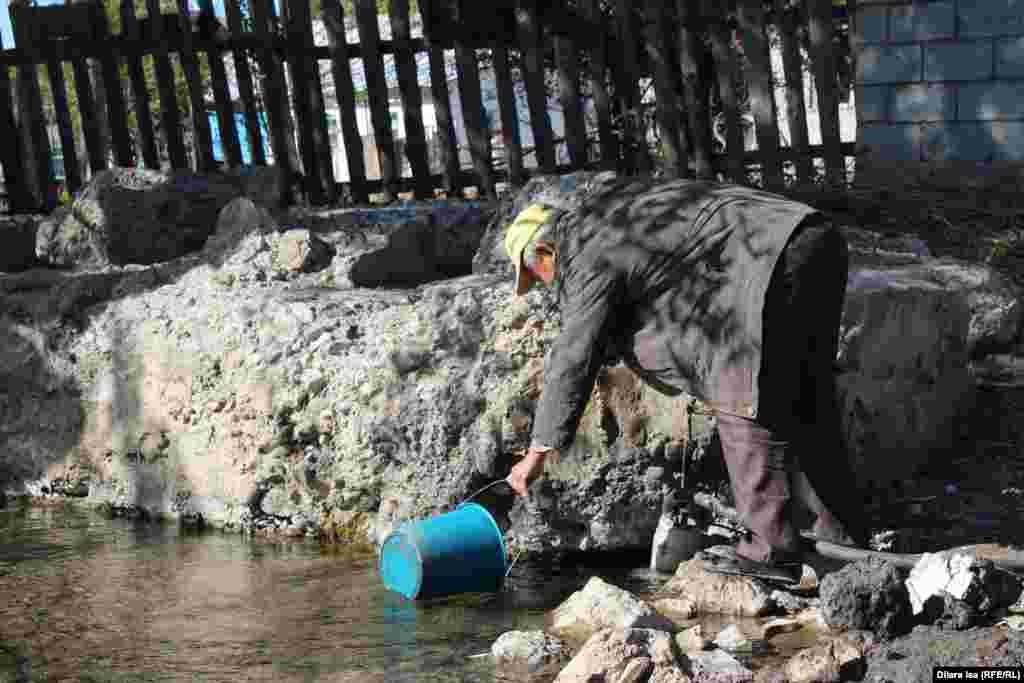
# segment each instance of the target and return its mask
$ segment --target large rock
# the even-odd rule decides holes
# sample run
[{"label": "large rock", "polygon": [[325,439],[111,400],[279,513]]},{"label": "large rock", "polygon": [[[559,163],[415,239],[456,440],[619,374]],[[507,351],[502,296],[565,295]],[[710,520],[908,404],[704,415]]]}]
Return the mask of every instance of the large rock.
[{"label": "large rock", "polygon": [[491,652],[498,668],[514,675],[523,674],[534,676],[552,672],[568,658],[568,648],[563,641],[541,631],[513,631],[502,634],[492,645]]},{"label": "large rock", "polygon": [[689,677],[680,669],[673,650],[671,636],[666,632],[643,628],[616,629],[607,628],[592,635],[577,654],[555,679],[555,683],[590,683],[594,681],[614,681],[618,683],[637,683],[644,680],[650,683],[689,683]]},{"label": "large rock", "polygon": [[690,674],[695,682],[706,683],[747,683],[754,680],[754,674],[749,668],[726,651],[717,649],[703,652],[692,652],[687,654],[687,660],[684,664],[684,669]]},{"label": "large rock", "polygon": [[457,210],[416,215],[413,220],[390,233],[385,247],[360,256],[351,267],[350,279],[357,287],[413,287],[436,280],[467,275],[472,271],[473,258],[493,211],[477,207],[465,207]]},{"label": "large rock", "polygon": [[789,683],[836,683],[849,680],[861,680],[866,666],[861,649],[852,641],[844,637],[834,637],[799,652],[790,658],[785,665],[784,674]]},{"label": "large rock", "polygon": [[673,578],[661,589],[660,598],[653,603],[659,609],[663,599],[683,599],[692,602],[697,613],[727,614],[741,616],[762,616],[772,611],[775,607],[775,603],[770,596],[772,592],[765,583],[748,577],[717,575],[705,570],[701,560],[691,560],[680,564]]},{"label": "large rock", "polygon": [[0,238],[4,247],[0,251],[0,272],[6,272],[13,273],[23,271],[36,266],[36,259],[35,250],[37,227],[42,217],[38,216],[9,216],[0,221]]},{"label": "large rock", "polygon": [[889,638],[900,635],[909,630],[911,623],[911,609],[909,595],[899,571],[894,565],[873,558],[849,564],[840,570],[826,576],[820,584],[821,612],[829,627],[871,631],[880,637]]},{"label": "large rock", "polygon": [[972,405],[973,382],[968,369],[967,341],[970,313],[965,297],[936,283],[920,269],[924,266],[851,270],[842,321],[837,383],[844,430],[855,472],[861,484],[881,484],[907,477],[932,457],[948,451],[956,444],[961,419]]},{"label": "large rock", "polygon": [[50,217],[40,223],[36,238],[36,255],[44,261],[59,266],[100,267],[108,265],[150,264],[171,260],[202,248],[215,228],[219,211],[235,197],[248,196],[263,207],[276,208],[280,201],[280,191],[274,191],[280,171],[274,167],[258,168],[247,174],[216,173],[201,175],[180,171],[160,171],[118,167],[97,173],[77,195],[69,207],[57,209]]},{"label": "large rock", "polygon": [[553,611],[550,617],[549,630],[555,635],[580,641],[585,640],[599,630],[609,628],[624,629],[639,628],[675,631],[675,625],[642,600],[625,590],[607,583],[598,577],[592,577],[582,589],[574,593]]}]

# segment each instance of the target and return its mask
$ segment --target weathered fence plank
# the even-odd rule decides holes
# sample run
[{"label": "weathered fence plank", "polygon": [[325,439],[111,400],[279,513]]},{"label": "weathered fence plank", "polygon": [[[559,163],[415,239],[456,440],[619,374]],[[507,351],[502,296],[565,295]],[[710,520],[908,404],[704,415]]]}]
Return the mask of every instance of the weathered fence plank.
[{"label": "weathered fence plank", "polygon": [[[237,127],[234,120],[234,109],[231,99],[223,57],[223,52],[219,49],[208,49],[207,54],[214,97],[221,148],[225,163],[229,167],[235,167],[241,164],[241,150]],[[214,19],[214,9],[212,0],[199,0],[201,16]]]},{"label": "weathered fence plank", "polygon": [[684,177],[688,175],[688,150],[683,132],[679,124],[682,113],[671,66],[671,62],[665,37],[665,19],[664,6],[661,0],[647,0],[643,7],[645,34],[644,44],[652,70],[656,97],[656,116],[661,134],[662,152],[664,156],[664,170],[669,177]]},{"label": "weathered fence plank", "polygon": [[830,184],[837,184],[845,181],[845,165],[841,149],[841,138],[840,134],[838,78],[832,42],[833,38],[832,9],[831,0],[808,0],[808,21],[811,59],[815,84],[817,89],[822,144],[825,150],[825,156],[827,179]]},{"label": "weathered fence plank", "polygon": [[[249,59],[249,52],[242,49],[235,49],[232,56],[238,86],[239,94],[244,106],[245,125],[252,163],[256,165],[264,165],[266,161],[263,146],[263,137],[259,119],[259,108],[255,97]],[[236,36],[241,35],[243,31],[241,14],[237,0],[225,0],[225,11],[230,33]],[[236,127],[232,122],[232,128]]]},{"label": "weathered fence plank", "polygon": [[728,25],[725,10],[717,0],[704,0],[703,7],[705,16],[709,17],[709,32],[720,101],[726,124],[726,177],[734,183],[742,183],[746,181],[742,155],[744,151],[744,141],[740,124],[739,104],[734,75],[737,69],[737,58],[732,39],[732,32]]},{"label": "weathered fence plank", "polygon": [[811,181],[813,172],[813,162],[807,151],[809,142],[806,105],[804,94],[803,63],[800,47],[801,39],[800,32],[804,23],[801,16],[799,0],[776,0],[776,10],[780,19],[779,24],[782,46],[782,53],[786,83],[787,117],[790,135],[790,145],[797,153],[795,167],[798,181]]},{"label": "weathered fence plank", "polygon": [[588,20],[601,29],[590,55],[589,72],[594,103],[597,119],[597,129],[600,148],[600,166],[605,169],[614,169],[619,162],[618,147],[612,129],[611,102],[606,84],[607,72],[607,57],[608,49],[606,32],[600,19],[600,12],[597,0],[584,0],[583,7],[584,13]]},{"label": "weathered fence plank", "polygon": [[621,61],[616,77],[620,113],[622,117],[624,130],[623,141],[625,147],[622,151],[623,160],[627,162],[624,170],[628,173],[642,173],[650,170],[651,163],[644,134],[641,107],[641,98],[638,87],[639,72],[637,38],[633,25],[633,0],[616,0],[615,13],[617,21],[616,25],[621,53]]},{"label": "weathered fence plank", "polygon": [[692,146],[695,176],[699,179],[713,179],[714,171],[712,163],[710,106],[708,85],[702,72],[701,65],[704,60],[704,50],[701,39],[703,29],[702,18],[698,12],[694,12],[692,3],[688,0],[676,0],[676,9],[678,27],[677,40],[685,107]]},{"label": "weathered fence plank", "polygon": [[495,181],[489,128],[484,125],[483,117],[484,111],[476,50],[456,42],[455,50],[459,92],[462,104],[463,118],[474,168],[478,175],[482,193],[491,199],[496,197]]},{"label": "weathered fence plank", "polygon": [[415,181],[415,195],[417,199],[426,199],[432,196],[426,138],[422,114],[422,98],[417,76],[418,71],[414,54],[411,48],[411,36],[409,0],[391,0],[389,10],[393,43],[395,47],[395,58],[405,126],[405,150]]},{"label": "weathered fence plank", "polygon": [[339,111],[340,124],[344,142],[349,178],[349,189],[352,200],[359,203],[368,202],[368,192],[366,188],[366,170],[362,139],[359,134],[356,110],[354,88],[347,48],[347,40],[344,28],[344,8],[339,0],[323,0],[322,9],[329,46],[334,50],[331,59],[334,89]]},{"label": "weathered fence plank", "polygon": [[579,84],[579,70],[576,47],[571,38],[555,35],[554,41],[559,87],[559,95],[565,123],[566,139],[571,165],[575,168],[583,168],[587,163],[588,159],[586,139],[586,129],[582,111]]},{"label": "weathered fence plank", "polygon": [[[319,123],[313,110],[313,88],[319,88],[319,80],[313,72],[313,65],[308,57],[291,55],[287,62],[291,79],[291,99],[298,125],[297,129],[304,176],[305,191],[310,202],[316,206],[324,203],[324,189],[321,178],[320,149],[316,138],[320,129]],[[307,32],[311,20],[308,0],[284,0],[283,7],[286,33],[292,45],[298,47],[307,41]],[[313,42],[310,34],[307,42]]]},{"label": "weathered fence plank", "polygon": [[[119,59],[108,52],[100,60],[103,87],[107,108],[107,117],[114,149],[114,159],[119,166],[128,167],[135,165],[134,152],[129,131],[126,107],[120,74]],[[103,5],[99,3],[91,3],[89,12],[94,36],[97,41],[106,44],[111,38],[110,24]]]},{"label": "weathered fence plank", "polygon": [[[293,202],[294,173],[300,167],[294,140],[291,114],[288,106],[287,93],[280,57],[272,50],[268,48],[262,52],[261,69],[263,74],[261,85],[265,103],[274,164],[279,168],[284,179],[284,193],[281,201],[287,205]],[[273,33],[270,21],[271,13],[266,0],[248,0],[252,12],[254,33],[257,38],[269,38]]]},{"label": "weathered fence plank", "polygon": [[[132,93],[132,100],[138,128],[143,162],[147,168],[154,169],[159,168],[160,164],[150,106],[149,92],[145,79],[141,57],[126,57]],[[139,38],[139,27],[133,0],[121,0],[120,6],[121,26],[121,35],[133,40]]]},{"label": "weathered fence plank", "polygon": [[534,150],[537,166],[545,173],[553,172],[556,162],[551,123],[547,114],[547,105],[545,93],[545,78],[541,48],[541,35],[536,12],[532,3],[517,1],[516,14],[517,29],[520,36],[524,79],[527,95],[530,123],[534,141]]},{"label": "weathered fence plank", "polygon": [[9,209],[16,212],[30,211],[36,208],[32,206],[31,196],[27,196],[22,171],[21,155],[17,141],[21,135],[14,114],[14,104],[12,100],[12,90],[8,70],[5,66],[0,68],[0,138],[9,142],[0,146],[0,163],[3,167],[5,191]]},{"label": "weathered fence plank", "polygon": [[[162,41],[163,30],[159,0],[146,0],[147,13],[153,34],[154,48],[153,56],[158,87],[162,128],[166,141],[171,168],[182,169],[187,168],[187,158],[181,129],[180,116],[175,90],[174,77],[170,64],[167,43]],[[84,108],[82,94],[79,90],[79,105],[84,117],[85,109],[91,108],[91,93],[87,104]],[[77,88],[81,78],[76,67],[75,78]],[[87,132],[86,139],[88,144],[89,136]]]},{"label": "weathered fence plank", "polygon": [[83,185],[76,152],[72,120],[68,103],[66,91],[66,81],[64,75],[63,67],[61,63],[51,60],[47,63],[50,85],[61,144],[65,173],[65,184],[71,193],[75,192]]},{"label": "weathered fence plank", "polygon": [[94,174],[107,168],[106,159],[106,151],[102,147],[102,140],[99,121],[97,116],[94,95],[87,64],[84,60],[72,62],[77,101],[90,168]]},{"label": "weathered fence plank", "polygon": [[[41,208],[46,204],[49,179],[50,148],[42,104],[37,63],[42,62],[42,58],[36,55],[36,63],[19,67],[16,73],[16,114],[19,125],[22,167],[20,174],[25,190],[25,198],[33,208]],[[29,44],[28,51],[35,52],[43,41],[40,23],[32,21],[34,8],[22,5],[10,5],[12,25],[15,36],[20,36]]]},{"label": "weathered fence plank", "polygon": [[461,189],[461,176],[456,137],[449,99],[444,51],[439,47],[435,46],[429,28],[429,22],[423,21],[424,40],[428,46],[431,95],[434,104],[440,144],[443,189],[452,197],[457,196]]},{"label": "weathered fence plank", "polygon": [[764,187],[770,189],[781,189],[784,183],[781,165],[778,158],[779,146],[778,128],[776,120],[770,63],[770,56],[762,0],[737,0],[737,10],[738,28],[750,68],[747,77],[747,83],[751,112],[754,117],[758,148],[762,158],[761,168]]},{"label": "weathered fence plank", "polygon": [[393,201],[397,192],[397,181],[399,177],[399,167],[388,105],[388,90],[385,77],[383,57],[380,51],[380,39],[375,0],[355,0],[356,15],[365,72],[374,136],[379,155],[381,167],[381,175],[384,181],[384,200],[388,202]]},{"label": "weathered fence plank", "polygon": [[518,113],[515,94],[509,62],[508,51],[503,47],[497,47],[492,52],[503,141],[510,184],[519,185],[524,181],[524,173]]},{"label": "weathered fence plank", "polygon": [[204,86],[199,72],[197,56],[192,47],[192,33],[188,15],[188,0],[177,0],[179,25],[183,36],[183,48],[179,54],[179,58],[186,81],[189,98],[193,131],[193,141],[196,171],[207,172],[214,170],[216,166],[213,154],[212,136],[209,119],[205,108]]}]

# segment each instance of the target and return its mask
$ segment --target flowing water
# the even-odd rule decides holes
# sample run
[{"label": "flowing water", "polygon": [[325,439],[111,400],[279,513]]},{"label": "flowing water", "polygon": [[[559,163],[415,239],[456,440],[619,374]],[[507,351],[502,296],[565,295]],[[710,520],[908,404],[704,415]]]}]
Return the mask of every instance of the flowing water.
[{"label": "flowing water", "polygon": [[79,508],[25,508],[0,510],[0,681],[336,681],[401,683],[419,681],[487,682],[496,680],[492,660],[470,656],[485,652],[503,631],[541,628],[545,614],[595,574],[643,596],[660,583],[644,570],[580,570],[556,574],[518,565],[500,594],[459,596],[423,604],[408,601],[385,589],[376,571],[375,556],[340,554],[308,541],[279,544],[222,533],[185,533],[172,526],[107,519]]}]

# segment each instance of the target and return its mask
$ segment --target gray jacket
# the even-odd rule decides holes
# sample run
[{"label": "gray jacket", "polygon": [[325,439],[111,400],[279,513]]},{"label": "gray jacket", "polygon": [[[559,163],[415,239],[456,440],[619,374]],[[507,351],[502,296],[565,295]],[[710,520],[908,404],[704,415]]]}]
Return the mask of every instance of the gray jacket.
[{"label": "gray jacket", "polygon": [[535,413],[532,444],[565,450],[570,447],[599,370],[608,357],[619,357],[653,388],[670,396],[684,392],[712,403],[719,399],[721,379],[730,373],[745,379],[750,388],[750,406],[730,406],[732,410],[756,412],[757,371],[760,367],[763,301],[776,260],[798,224],[816,211],[809,206],[751,188],[698,181],[663,181],[627,179],[601,191],[558,221],[554,236],[558,243],[558,295],[563,325],[545,366],[544,388]]}]

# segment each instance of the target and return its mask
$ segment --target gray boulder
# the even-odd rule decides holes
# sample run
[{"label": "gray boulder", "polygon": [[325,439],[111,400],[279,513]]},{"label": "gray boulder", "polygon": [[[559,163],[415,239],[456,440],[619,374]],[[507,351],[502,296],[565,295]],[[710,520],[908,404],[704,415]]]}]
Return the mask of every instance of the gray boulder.
[{"label": "gray boulder", "polygon": [[899,571],[894,565],[872,558],[847,565],[840,570],[826,576],[821,582],[819,589],[822,615],[829,627],[871,631],[881,638],[886,639],[901,635],[911,630],[912,616],[909,594]]},{"label": "gray boulder", "polygon": [[109,265],[150,264],[171,260],[202,248],[215,228],[220,210],[235,197],[248,196],[263,207],[276,208],[280,201],[280,193],[275,182],[280,173],[275,167],[262,167],[247,173],[217,173],[202,175],[181,171],[163,171],[116,167],[96,174],[78,194],[70,206],[58,209],[39,225],[35,246],[36,256],[50,264],[68,267],[101,267]]},{"label": "gray boulder", "polygon": [[547,673],[553,673],[569,656],[567,645],[559,639],[541,631],[511,631],[503,634],[492,644],[491,653],[498,668],[508,673],[535,676]]},{"label": "gray boulder", "polygon": [[24,271],[36,265],[35,247],[37,227],[42,216],[9,216],[0,221],[0,238],[4,247],[0,251],[0,272],[7,272],[12,273]]}]

